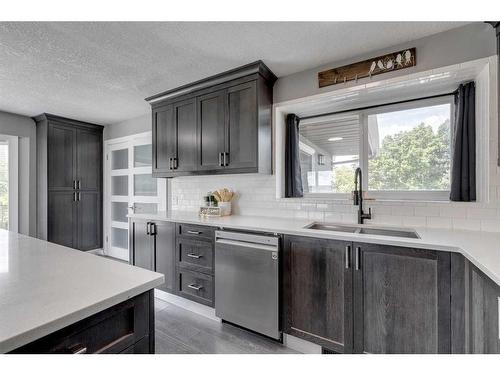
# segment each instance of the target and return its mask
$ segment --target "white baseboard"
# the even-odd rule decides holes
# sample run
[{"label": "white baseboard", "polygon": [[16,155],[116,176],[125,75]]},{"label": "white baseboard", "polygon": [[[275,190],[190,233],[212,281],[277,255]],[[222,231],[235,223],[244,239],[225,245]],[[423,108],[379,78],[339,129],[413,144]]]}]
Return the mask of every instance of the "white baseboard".
[{"label": "white baseboard", "polygon": [[215,309],[186,299],[157,289],[155,289],[155,297],[162,300],[173,304],[182,308],[203,316],[218,322],[221,322],[221,319],[215,316]]},{"label": "white baseboard", "polygon": [[283,344],[287,347],[301,353],[308,354],[322,354],[322,348],[318,345],[302,339],[294,336],[289,335],[284,333],[283,336]]}]

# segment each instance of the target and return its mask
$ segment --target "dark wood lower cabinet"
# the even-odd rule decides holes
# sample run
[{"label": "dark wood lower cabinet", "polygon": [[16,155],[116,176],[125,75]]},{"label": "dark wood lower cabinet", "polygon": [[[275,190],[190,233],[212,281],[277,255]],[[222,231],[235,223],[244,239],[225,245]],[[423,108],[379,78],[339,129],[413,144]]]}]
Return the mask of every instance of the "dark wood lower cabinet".
[{"label": "dark wood lower cabinet", "polygon": [[283,281],[284,295],[283,311],[284,332],[310,341],[339,353],[451,353],[450,300],[450,254],[445,252],[290,236],[285,236]]},{"label": "dark wood lower cabinet", "polygon": [[284,318],[284,332],[311,341],[334,351],[342,353],[352,353],[352,269],[350,265],[351,242],[316,239],[291,236],[285,236],[284,257],[284,278],[283,282],[284,300],[283,306]]},{"label": "dark wood lower cabinet", "polygon": [[451,353],[450,310],[450,254],[446,252],[361,243],[353,243],[354,260],[353,264],[354,328],[354,353],[418,353],[422,354],[433,353]]},{"label": "dark wood lower cabinet", "polygon": [[137,219],[130,221],[129,231],[130,241],[130,261],[133,265],[161,273],[165,275],[165,283],[157,288],[169,292],[174,291],[176,278],[175,273],[175,224],[170,222],[157,221],[156,222]]},{"label": "dark wood lower cabinet", "polygon": [[488,354],[500,354],[500,334],[499,330],[500,322],[500,287],[480,270],[460,254],[452,254],[452,326],[452,353]]},{"label": "dark wood lower cabinet", "polygon": [[138,296],[114,306],[28,344],[12,351],[12,353],[33,354],[115,354],[123,353],[128,354],[138,353],[147,354],[153,354],[155,350],[154,345],[155,338],[154,323],[154,291],[148,291]]}]

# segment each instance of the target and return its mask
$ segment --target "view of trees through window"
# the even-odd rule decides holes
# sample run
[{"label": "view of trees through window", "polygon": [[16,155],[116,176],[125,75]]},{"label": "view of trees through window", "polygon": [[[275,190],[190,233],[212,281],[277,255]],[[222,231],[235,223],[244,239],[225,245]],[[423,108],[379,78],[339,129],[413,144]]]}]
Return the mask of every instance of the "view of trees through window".
[{"label": "view of trees through window", "polygon": [[[427,190],[449,190],[450,184],[450,104],[419,108],[402,111],[372,115],[376,117],[376,121],[370,121],[370,115],[368,121],[368,133],[375,131],[379,134],[379,145],[372,147],[372,155],[369,154],[368,167],[368,184],[369,190],[400,190],[404,191]],[[373,129],[376,125],[378,129]]]},{"label": "view of trees through window", "polygon": [[[364,178],[368,180],[368,191],[446,191],[450,189],[451,133],[450,125],[451,103],[402,110],[364,115],[367,128],[365,155],[360,156],[366,160],[368,171],[364,171]],[[355,147],[351,144],[349,148],[342,144],[347,138],[344,134],[353,134],[352,126],[348,131],[340,122],[331,124],[332,131],[337,127],[338,134],[345,137],[335,137],[335,142],[330,142],[331,146],[318,138],[317,133],[325,132],[324,128],[314,133],[310,126],[302,133],[303,139],[308,144],[309,156],[316,152],[330,152],[329,165],[323,167],[304,165],[308,178],[303,180],[309,192],[350,193],[354,187],[354,172],[359,164],[358,155],[351,155]],[[319,185],[321,175],[323,183],[329,181],[329,187]],[[332,140],[330,132],[326,140]],[[359,150],[359,136],[357,141]],[[348,156],[346,150],[351,152]]]},{"label": "view of trees through window", "polygon": [[0,143],[0,228],[4,229],[8,229],[8,217],[9,219],[8,210],[8,164],[8,144],[4,143]]}]

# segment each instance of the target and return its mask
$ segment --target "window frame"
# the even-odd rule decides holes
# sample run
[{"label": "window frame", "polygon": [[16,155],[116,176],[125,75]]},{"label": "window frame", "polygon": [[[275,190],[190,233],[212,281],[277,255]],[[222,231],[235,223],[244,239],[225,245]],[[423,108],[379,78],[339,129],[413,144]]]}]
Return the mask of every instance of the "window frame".
[{"label": "window frame", "polygon": [[[373,108],[342,113],[342,116],[356,114],[360,116],[359,122],[360,126],[359,162],[363,175],[363,191],[367,193],[368,197],[380,200],[396,200],[419,201],[449,201],[450,190],[419,190],[415,191],[399,190],[368,190],[368,183],[369,174],[368,163],[368,116],[381,113],[387,113],[446,104],[450,104],[450,155],[452,155],[452,148],[454,116],[454,99],[453,95],[435,98],[416,100],[408,103],[383,105]],[[304,193],[304,198],[343,199],[350,199],[350,193],[335,193]]]}]

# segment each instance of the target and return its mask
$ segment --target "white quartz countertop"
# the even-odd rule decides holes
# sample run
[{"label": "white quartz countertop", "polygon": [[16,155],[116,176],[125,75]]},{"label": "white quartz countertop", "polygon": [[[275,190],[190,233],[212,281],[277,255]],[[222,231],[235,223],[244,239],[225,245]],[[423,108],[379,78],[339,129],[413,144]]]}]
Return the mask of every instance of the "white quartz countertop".
[{"label": "white quartz countertop", "polygon": [[140,294],[162,284],[164,275],[119,262],[4,230],[0,230],[0,353],[4,353],[12,350]]},{"label": "white quartz countertop", "polygon": [[420,237],[419,239],[348,233],[309,229],[303,228],[313,222],[312,220],[301,220],[281,218],[231,215],[233,216],[204,218],[199,217],[197,213],[175,211],[170,213],[162,212],[155,214],[132,214],[128,217],[139,219],[167,221],[215,226],[226,229],[235,229],[255,231],[261,231],[321,238],[380,244],[455,252],[461,253],[500,286],[500,233],[472,231],[459,231],[455,230],[418,228],[415,229]]}]

